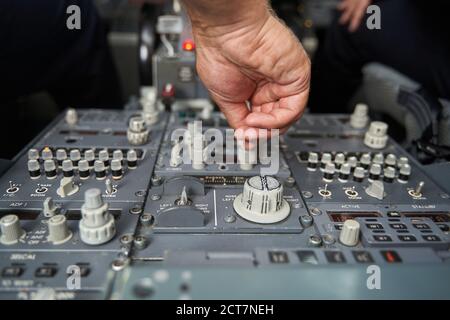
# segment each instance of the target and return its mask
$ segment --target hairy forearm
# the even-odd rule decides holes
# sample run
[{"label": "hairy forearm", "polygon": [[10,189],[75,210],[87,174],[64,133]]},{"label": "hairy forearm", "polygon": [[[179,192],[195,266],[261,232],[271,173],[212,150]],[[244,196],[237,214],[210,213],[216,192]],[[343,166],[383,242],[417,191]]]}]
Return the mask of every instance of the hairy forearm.
[{"label": "hairy forearm", "polygon": [[244,30],[249,26],[253,26],[264,23],[271,14],[267,0],[182,0],[185,7],[191,20],[192,26],[199,35],[204,35],[210,37],[216,37],[232,33],[239,30]]}]

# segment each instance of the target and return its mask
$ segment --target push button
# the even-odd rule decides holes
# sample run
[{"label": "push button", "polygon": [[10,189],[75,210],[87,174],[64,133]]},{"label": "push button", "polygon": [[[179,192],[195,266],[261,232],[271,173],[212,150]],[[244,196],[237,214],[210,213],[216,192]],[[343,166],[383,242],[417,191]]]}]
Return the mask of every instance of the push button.
[{"label": "push button", "polygon": [[88,264],[77,264],[77,265],[80,269],[80,276],[83,277],[87,277],[90,273],[90,268]]},{"label": "push button", "polygon": [[315,255],[314,251],[296,251],[297,255],[300,261],[301,262],[303,263],[316,265],[318,264],[318,260],[316,255]]},{"label": "push button", "polygon": [[433,242],[437,242],[442,240],[437,236],[435,235],[425,235],[423,236],[422,236],[425,241]]},{"label": "push button", "polygon": [[55,267],[47,266],[44,267],[39,267],[35,272],[35,277],[48,278],[56,276],[57,270]]},{"label": "push button", "polygon": [[328,261],[328,262],[333,263],[345,263],[346,261],[346,260],[342,252],[338,251],[326,251],[325,254]]},{"label": "push button", "polygon": [[7,278],[14,278],[19,277],[23,274],[24,270],[24,268],[15,266],[11,267],[5,267],[2,271],[2,277]]},{"label": "push button", "polygon": [[375,230],[380,230],[384,229],[382,225],[378,223],[369,223],[371,224],[366,224],[366,226],[368,229]]},{"label": "push button", "polygon": [[408,242],[413,242],[417,241],[416,237],[415,237],[411,235],[399,235],[398,237],[401,241]]},{"label": "push button", "polygon": [[289,263],[289,259],[287,254],[286,252],[278,251],[270,251],[269,254],[269,258],[271,263],[282,264],[284,264]]},{"label": "push button", "polygon": [[412,225],[417,229],[422,230],[426,229],[430,229],[429,225],[422,223],[417,223]]},{"label": "push button", "polygon": [[392,223],[394,224],[390,224],[390,227],[397,230],[403,230],[407,229],[407,226],[405,224],[399,223]]},{"label": "push button", "polygon": [[399,212],[393,211],[389,212],[387,214],[388,217],[396,218],[401,216]]},{"label": "push button", "polygon": [[373,263],[374,261],[371,254],[369,252],[365,251],[354,251],[352,252],[353,256],[358,263]]},{"label": "push button", "polygon": [[391,263],[398,263],[402,262],[402,260],[396,251],[391,251],[391,250],[389,251],[380,251],[381,255],[382,255],[386,262]]},{"label": "push button", "polygon": [[386,235],[375,235],[373,236],[374,240],[381,242],[391,242],[392,240],[392,238],[390,236]]}]

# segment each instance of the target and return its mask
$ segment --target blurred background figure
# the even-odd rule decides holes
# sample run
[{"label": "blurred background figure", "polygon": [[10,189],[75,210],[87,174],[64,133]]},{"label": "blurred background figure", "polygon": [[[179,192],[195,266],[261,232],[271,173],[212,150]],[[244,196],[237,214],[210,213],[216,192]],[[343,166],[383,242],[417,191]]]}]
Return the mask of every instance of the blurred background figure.
[{"label": "blurred background figure", "polygon": [[[3,144],[1,157],[10,157],[18,151],[56,115],[64,108],[69,106],[78,107],[102,107],[117,108],[122,107],[123,99],[119,82],[107,39],[107,28],[101,19],[93,0],[29,0],[19,1],[8,0],[0,2],[0,36],[2,47],[0,54],[1,85],[0,102],[2,109],[0,132],[2,139],[7,139],[8,143]],[[78,5],[81,10],[81,30],[69,30],[66,25],[66,21],[70,15],[65,12],[70,5]]]},{"label": "blurred background figure", "polygon": [[[427,92],[436,97],[449,99],[450,95],[450,42],[446,16],[450,7],[448,1],[434,1],[428,2],[417,0],[380,0],[376,1],[368,0],[342,0],[337,3],[337,11],[324,39],[314,57],[312,91],[310,98],[310,109],[315,112],[342,112],[344,107],[353,106],[352,99],[361,101],[361,96],[357,95],[363,80],[363,67],[369,63],[376,62],[389,67],[408,77],[422,86]],[[366,25],[367,13],[367,7],[372,4],[379,6],[381,14],[381,30],[369,30]]]}]

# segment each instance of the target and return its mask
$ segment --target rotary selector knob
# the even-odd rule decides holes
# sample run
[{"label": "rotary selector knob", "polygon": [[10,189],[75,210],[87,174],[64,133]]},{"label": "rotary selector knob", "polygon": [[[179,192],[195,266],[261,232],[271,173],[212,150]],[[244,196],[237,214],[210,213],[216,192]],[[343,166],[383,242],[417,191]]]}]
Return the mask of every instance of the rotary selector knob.
[{"label": "rotary selector knob", "polygon": [[19,219],[17,215],[6,215],[0,219],[0,226],[1,230],[0,243],[5,245],[9,245],[16,244],[19,240],[25,236],[25,231],[21,228]]},{"label": "rotary selector knob", "polygon": [[58,245],[66,242],[72,238],[72,232],[68,229],[66,216],[62,215],[55,215],[48,220],[48,231],[49,229],[48,241],[54,244],[54,245]]},{"label": "rotary selector knob", "polygon": [[140,117],[135,117],[131,118],[129,123],[129,127],[127,131],[127,137],[130,144],[135,145],[142,145],[146,143],[148,139],[149,131],[144,120]]},{"label": "rotary selector knob", "polygon": [[354,246],[358,244],[359,240],[360,230],[360,223],[354,220],[346,220],[343,225],[342,229],[340,233],[339,239],[341,243],[347,246]]},{"label": "rotary selector knob", "polygon": [[368,106],[365,104],[359,103],[361,104],[357,104],[355,108],[353,113],[350,118],[350,124],[352,128],[359,129],[366,127],[369,120],[368,113]]},{"label": "rotary selector knob", "polygon": [[364,140],[364,144],[373,149],[382,149],[386,147],[387,142],[388,138],[387,133],[388,129],[388,125],[386,123],[378,121],[375,121],[370,124],[368,131],[365,134]]},{"label": "rotary selector knob", "polygon": [[108,204],[103,202],[103,201],[100,189],[94,188],[86,191],[85,194],[85,201],[81,208],[82,218],[79,223],[80,237],[83,242],[89,245],[99,245],[107,242],[113,238],[116,232],[114,217],[108,211]]},{"label": "rotary selector knob", "polygon": [[245,219],[253,222],[265,224],[274,223],[284,220],[290,214],[290,207],[286,200],[283,199],[283,186],[276,178],[269,176],[255,176],[246,180],[242,194],[238,195],[234,201],[234,209],[239,215]]}]

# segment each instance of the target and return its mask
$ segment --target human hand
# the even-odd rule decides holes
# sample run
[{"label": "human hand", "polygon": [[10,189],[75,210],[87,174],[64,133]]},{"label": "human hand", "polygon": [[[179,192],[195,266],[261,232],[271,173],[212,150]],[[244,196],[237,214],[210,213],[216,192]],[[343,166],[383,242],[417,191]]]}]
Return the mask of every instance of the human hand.
[{"label": "human hand", "polygon": [[[265,7],[265,11],[255,18],[246,20],[227,26],[221,25],[217,28],[211,28],[193,20],[193,31],[197,50],[197,69],[200,77],[232,127],[246,133],[250,129],[279,129],[281,133],[285,132],[292,123],[299,119],[303,112],[308,99],[310,76],[310,61],[297,38]],[[246,101],[251,105],[247,107]]]},{"label": "human hand", "polygon": [[339,22],[342,24],[349,24],[348,30],[351,32],[355,32],[359,27],[365,14],[368,7],[372,2],[372,0],[343,0],[339,3],[338,8],[342,13]]}]

